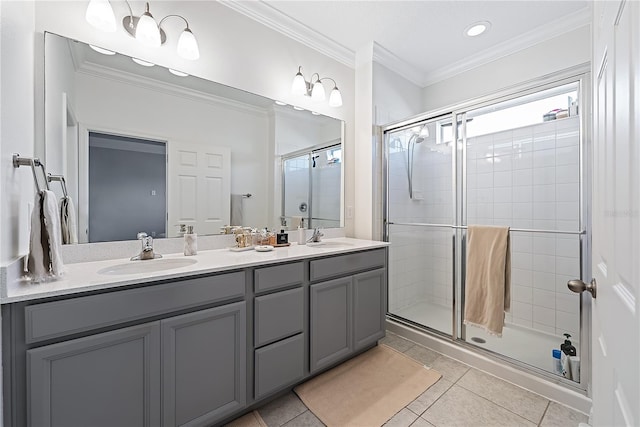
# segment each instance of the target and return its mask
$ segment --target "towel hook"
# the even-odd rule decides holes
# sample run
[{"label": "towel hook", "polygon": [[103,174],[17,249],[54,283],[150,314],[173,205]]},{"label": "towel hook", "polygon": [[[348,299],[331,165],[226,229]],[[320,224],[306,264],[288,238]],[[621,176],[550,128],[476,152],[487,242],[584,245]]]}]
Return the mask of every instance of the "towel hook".
[{"label": "towel hook", "polygon": [[68,195],[66,184],[66,181],[63,175],[54,175],[50,173],[47,176],[47,180],[48,182],[57,181],[61,183],[62,191],[63,191],[63,195],[65,198],[69,196]]},{"label": "towel hook", "polygon": [[18,168],[22,166],[28,166],[31,168],[36,187],[39,193],[42,191],[38,180],[36,171],[36,167],[40,167],[42,171],[43,175],[45,179],[45,186],[48,191],[49,187],[46,173],[44,165],[38,158],[33,158],[21,157],[19,154],[15,153],[13,155],[13,164],[14,168]]}]

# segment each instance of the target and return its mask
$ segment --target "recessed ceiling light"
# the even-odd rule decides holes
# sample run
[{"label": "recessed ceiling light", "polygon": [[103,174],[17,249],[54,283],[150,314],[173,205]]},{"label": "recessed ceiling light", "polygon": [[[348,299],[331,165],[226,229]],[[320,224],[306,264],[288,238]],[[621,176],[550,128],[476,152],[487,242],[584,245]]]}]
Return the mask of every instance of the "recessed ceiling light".
[{"label": "recessed ceiling light", "polygon": [[465,35],[472,37],[478,36],[482,34],[488,30],[491,26],[491,23],[487,21],[481,21],[472,24],[465,29]]},{"label": "recessed ceiling light", "polygon": [[293,106],[294,109],[300,111],[304,110],[304,108],[296,106]]},{"label": "recessed ceiling light", "polygon": [[284,106],[288,105],[284,102],[276,100],[275,103],[277,105]]},{"label": "recessed ceiling light", "polygon": [[131,59],[136,63],[143,66],[147,67],[151,67],[155,65],[155,64],[133,57]]},{"label": "recessed ceiling light", "polygon": [[176,70],[169,68],[169,72],[175,75],[180,77],[184,77],[189,76],[189,74]]},{"label": "recessed ceiling light", "polygon": [[99,53],[106,55],[115,55],[115,52],[107,49],[96,46],[89,44],[90,48]]}]

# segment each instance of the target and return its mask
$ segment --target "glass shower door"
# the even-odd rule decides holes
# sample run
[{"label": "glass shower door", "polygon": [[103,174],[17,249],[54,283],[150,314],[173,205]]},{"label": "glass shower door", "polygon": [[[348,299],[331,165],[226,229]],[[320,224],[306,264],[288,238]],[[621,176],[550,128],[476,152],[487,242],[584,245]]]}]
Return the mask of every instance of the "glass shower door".
[{"label": "glass shower door", "polygon": [[390,243],[388,310],[390,315],[416,324],[425,325],[434,330],[449,335],[453,334],[453,242],[454,208],[453,175],[454,171],[452,119],[450,115],[387,133],[385,141],[387,158],[387,238]]}]

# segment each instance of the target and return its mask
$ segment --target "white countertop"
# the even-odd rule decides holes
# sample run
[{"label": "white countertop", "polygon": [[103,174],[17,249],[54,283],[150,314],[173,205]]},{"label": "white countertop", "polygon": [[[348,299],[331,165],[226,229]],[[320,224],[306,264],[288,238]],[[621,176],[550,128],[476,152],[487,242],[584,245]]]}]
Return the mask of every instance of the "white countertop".
[{"label": "white countertop", "polygon": [[386,242],[364,240],[348,238],[336,238],[334,239],[324,239],[325,245],[315,246],[298,245],[294,243],[287,247],[279,247],[269,252],[259,252],[252,250],[241,252],[234,252],[224,249],[201,251],[195,256],[186,257],[182,254],[163,254],[163,259],[188,258],[198,261],[190,266],[143,273],[110,275],[97,273],[97,271],[122,264],[138,262],[156,262],[152,261],[130,261],[128,258],[70,264],[65,265],[66,273],[61,279],[38,283],[33,283],[25,279],[9,281],[1,289],[0,304],[106,289],[167,279],[184,278],[189,276],[264,265],[370,249],[388,246]]}]

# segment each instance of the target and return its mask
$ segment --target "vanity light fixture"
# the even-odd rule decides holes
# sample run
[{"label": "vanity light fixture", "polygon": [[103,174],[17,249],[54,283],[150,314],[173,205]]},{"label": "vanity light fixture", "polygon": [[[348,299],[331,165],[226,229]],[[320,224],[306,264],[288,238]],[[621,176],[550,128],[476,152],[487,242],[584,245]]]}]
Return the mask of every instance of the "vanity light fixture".
[{"label": "vanity light fixture", "polygon": [[480,35],[487,31],[491,27],[491,23],[487,21],[480,21],[472,24],[466,28],[464,32],[467,36],[471,37],[475,37]]},{"label": "vanity light fixture", "polygon": [[333,83],[333,87],[330,93],[329,100],[329,105],[333,107],[338,107],[342,106],[342,97],[335,80],[329,77],[320,77],[319,73],[314,73],[311,78],[311,82],[306,81],[301,71],[302,67],[300,65],[298,71],[294,77],[292,84],[292,94],[298,96],[307,95],[305,96],[310,96],[313,101],[324,101],[326,98],[326,94],[324,86],[322,83],[323,80],[329,80]]},{"label": "vanity light fixture", "polygon": [[103,48],[89,44],[89,47],[93,50],[99,53],[106,55],[115,55],[116,52]]},{"label": "vanity light fixture", "polygon": [[185,77],[189,76],[189,74],[176,70],[169,68],[168,71],[173,74],[180,77]]},{"label": "vanity light fixture", "polygon": [[[162,23],[167,19],[171,17],[176,17],[182,19],[185,23],[186,28],[182,32],[179,37],[177,44],[177,52],[180,57],[189,60],[195,60],[199,58],[199,49],[197,41],[190,28],[187,20],[183,16],[175,14],[167,15],[158,22],[154,18],[150,11],[149,2],[146,2],[145,12],[139,17],[134,15],[130,4],[127,0],[124,0],[129,9],[129,15],[125,16],[122,21],[125,30],[133,37],[145,46],[152,47],[160,47],[166,40],[166,34],[162,28]],[[90,0],[85,17],[90,24],[101,31],[114,32],[116,29],[115,16],[109,0]]]},{"label": "vanity light fixture", "polygon": [[156,64],[146,61],[133,57],[132,56],[132,61],[140,65],[147,67],[152,67]]}]

